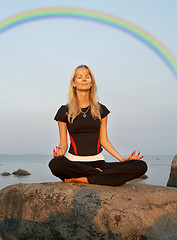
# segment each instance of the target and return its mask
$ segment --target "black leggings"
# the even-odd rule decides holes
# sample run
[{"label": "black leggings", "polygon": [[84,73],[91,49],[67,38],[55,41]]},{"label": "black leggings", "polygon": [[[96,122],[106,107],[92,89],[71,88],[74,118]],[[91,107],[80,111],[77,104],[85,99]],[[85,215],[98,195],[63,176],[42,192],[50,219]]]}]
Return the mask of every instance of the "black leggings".
[{"label": "black leggings", "polygon": [[[105,162],[104,160],[100,160],[91,162],[77,162],[68,160],[64,155],[60,157],[56,157],[52,159],[49,163],[49,167],[51,171],[54,175],[62,180],[72,178],[87,177],[89,183],[92,184],[104,185],[113,186],[119,186],[133,179],[138,178],[144,174],[147,170],[147,165],[144,161],[140,160],[131,160],[123,162]],[[101,169],[102,171],[98,170]]]}]

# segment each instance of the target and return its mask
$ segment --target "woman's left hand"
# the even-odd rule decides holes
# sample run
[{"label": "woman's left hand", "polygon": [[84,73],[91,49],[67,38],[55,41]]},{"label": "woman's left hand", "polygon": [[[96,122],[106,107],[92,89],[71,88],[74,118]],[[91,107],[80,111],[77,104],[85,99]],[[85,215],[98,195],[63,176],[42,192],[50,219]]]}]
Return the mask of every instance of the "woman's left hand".
[{"label": "woman's left hand", "polygon": [[124,160],[122,161],[135,160],[139,160],[143,158],[145,156],[140,156],[140,150],[136,156],[136,151],[132,152],[128,157],[124,158]]}]

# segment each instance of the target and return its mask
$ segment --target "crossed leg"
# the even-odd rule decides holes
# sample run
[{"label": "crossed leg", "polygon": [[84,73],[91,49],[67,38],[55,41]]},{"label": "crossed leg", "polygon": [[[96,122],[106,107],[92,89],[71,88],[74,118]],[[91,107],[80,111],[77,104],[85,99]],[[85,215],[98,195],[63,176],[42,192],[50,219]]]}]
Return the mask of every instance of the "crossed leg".
[{"label": "crossed leg", "polygon": [[53,174],[58,177],[65,182],[72,182],[96,184],[100,185],[117,186],[123,185],[126,182],[139,177],[143,175],[147,170],[147,166],[145,162],[141,160],[131,160],[123,162],[108,163],[104,161],[99,161],[83,163],[73,162],[69,160],[65,157],[58,157],[60,158],[55,158],[50,161],[49,166]]}]

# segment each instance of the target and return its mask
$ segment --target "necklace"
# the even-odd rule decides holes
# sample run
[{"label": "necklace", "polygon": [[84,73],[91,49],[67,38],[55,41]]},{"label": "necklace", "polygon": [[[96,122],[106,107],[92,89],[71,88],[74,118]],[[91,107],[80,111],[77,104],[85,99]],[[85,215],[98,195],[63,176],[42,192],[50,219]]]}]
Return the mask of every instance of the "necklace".
[{"label": "necklace", "polygon": [[90,108],[90,105],[84,113],[81,109],[80,111],[82,112],[84,118],[86,118],[87,115],[86,114]]}]

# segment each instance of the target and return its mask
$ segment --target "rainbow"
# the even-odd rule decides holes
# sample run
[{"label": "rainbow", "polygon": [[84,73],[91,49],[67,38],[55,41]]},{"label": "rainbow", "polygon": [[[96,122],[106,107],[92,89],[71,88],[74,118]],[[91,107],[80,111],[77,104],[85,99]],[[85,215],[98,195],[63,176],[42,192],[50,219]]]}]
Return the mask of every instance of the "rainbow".
[{"label": "rainbow", "polygon": [[0,22],[0,35],[7,31],[17,26],[29,22],[49,18],[72,18],[76,19],[87,20],[107,25],[114,28],[125,32],[129,34],[137,39],[142,42],[161,58],[162,61],[166,64],[170,71],[174,74],[175,78],[177,78],[177,62],[171,53],[156,39],[151,35],[145,31],[131,23],[117,17],[103,13],[91,10],[82,9],[74,8],[65,8],[56,7],[52,8],[37,9],[21,13],[13,16]]}]

